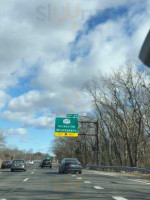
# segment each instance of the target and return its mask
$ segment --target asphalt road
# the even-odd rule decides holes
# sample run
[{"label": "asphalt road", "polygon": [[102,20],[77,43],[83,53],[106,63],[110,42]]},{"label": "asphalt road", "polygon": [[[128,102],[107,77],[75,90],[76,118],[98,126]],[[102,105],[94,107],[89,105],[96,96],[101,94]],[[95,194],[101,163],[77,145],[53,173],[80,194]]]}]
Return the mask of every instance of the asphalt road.
[{"label": "asphalt road", "polygon": [[0,170],[0,200],[46,200],[50,199],[65,200],[79,199],[90,200],[95,200],[99,199],[106,200],[146,200],[150,199],[150,180],[145,180],[134,177],[117,176],[112,174],[108,174],[90,171],[83,171],[83,174],[64,174],[62,175],[58,174],[58,170],[55,166],[53,169],[46,168],[42,169],[32,167],[34,168],[30,168],[25,172],[9,172],[9,170]]}]

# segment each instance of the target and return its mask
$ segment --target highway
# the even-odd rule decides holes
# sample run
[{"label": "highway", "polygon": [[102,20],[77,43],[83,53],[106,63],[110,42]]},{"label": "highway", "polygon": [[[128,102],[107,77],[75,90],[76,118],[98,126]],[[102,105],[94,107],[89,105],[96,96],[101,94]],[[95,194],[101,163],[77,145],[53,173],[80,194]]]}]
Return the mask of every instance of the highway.
[{"label": "highway", "polygon": [[38,167],[31,167],[25,172],[11,172],[8,170],[0,170],[0,200],[47,200],[51,199],[56,200],[71,200],[73,199],[96,200],[100,199],[105,200],[150,200],[150,180],[145,180],[135,176],[129,177],[121,175],[115,175],[115,174],[84,170],[82,174],[58,174],[58,168],[54,167],[51,169],[47,168],[41,169]]}]

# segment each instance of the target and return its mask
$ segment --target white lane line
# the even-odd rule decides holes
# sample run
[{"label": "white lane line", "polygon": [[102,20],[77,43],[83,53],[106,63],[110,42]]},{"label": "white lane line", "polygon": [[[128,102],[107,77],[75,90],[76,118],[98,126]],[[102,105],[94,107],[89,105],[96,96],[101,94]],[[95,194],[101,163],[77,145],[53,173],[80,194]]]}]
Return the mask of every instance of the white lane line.
[{"label": "white lane line", "polygon": [[90,184],[92,182],[88,181],[84,181],[85,184]]},{"label": "white lane line", "polygon": [[0,199],[1,200],[8,200],[6,199]]},{"label": "white lane line", "polygon": [[30,179],[28,178],[27,178],[22,181],[25,182],[26,182]]},{"label": "white lane line", "polygon": [[101,189],[105,189],[99,186],[94,186],[94,188],[100,190]]},{"label": "white lane line", "polygon": [[31,172],[31,174],[34,174],[34,172]]},{"label": "white lane line", "polygon": [[80,177],[78,177],[77,180],[82,180],[82,178]]},{"label": "white lane line", "polygon": [[72,177],[76,177],[76,175],[72,175]]},{"label": "white lane line", "polygon": [[126,198],[114,196],[112,198],[115,200],[128,200]]},{"label": "white lane line", "polygon": [[147,180],[134,179],[128,179],[135,182],[136,182],[145,184],[150,185],[150,182],[145,181]]}]

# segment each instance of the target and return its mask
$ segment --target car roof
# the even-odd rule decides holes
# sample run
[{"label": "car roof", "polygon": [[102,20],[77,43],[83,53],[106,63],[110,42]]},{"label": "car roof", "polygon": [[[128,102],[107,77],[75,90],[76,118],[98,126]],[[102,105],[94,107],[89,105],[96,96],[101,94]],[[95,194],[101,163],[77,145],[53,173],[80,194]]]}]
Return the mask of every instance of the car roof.
[{"label": "car roof", "polygon": [[15,159],[12,161],[26,161],[23,159]]},{"label": "car roof", "polygon": [[5,160],[2,162],[8,162],[9,161],[10,163],[10,160]]}]

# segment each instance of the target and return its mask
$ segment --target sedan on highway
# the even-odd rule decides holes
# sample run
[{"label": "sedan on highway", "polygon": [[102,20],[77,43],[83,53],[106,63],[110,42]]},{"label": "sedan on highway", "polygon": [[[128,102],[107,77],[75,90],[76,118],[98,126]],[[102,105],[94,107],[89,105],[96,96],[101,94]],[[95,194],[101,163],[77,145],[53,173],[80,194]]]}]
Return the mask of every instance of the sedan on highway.
[{"label": "sedan on highway", "polygon": [[45,159],[41,162],[40,167],[42,168],[47,167],[52,168],[52,164],[51,160],[47,159]]},{"label": "sedan on highway", "polygon": [[11,164],[11,172],[18,170],[26,171],[26,165],[25,161],[20,159],[15,159],[17,160],[13,160]]},{"label": "sedan on highway", "polygon": [[82,172],[82,168],[81,164],[77,158],[66,158],[62,159],[62,160],[59,166],[59,173],[67,173],[72,172],[77,173],[77,171],[80,175]]},{"label": "sedan on highway", "polygon": [[3,161],[1,165],[1,169],[6,169],[10,168],[11,161],[7,160],[5,161]]}]

